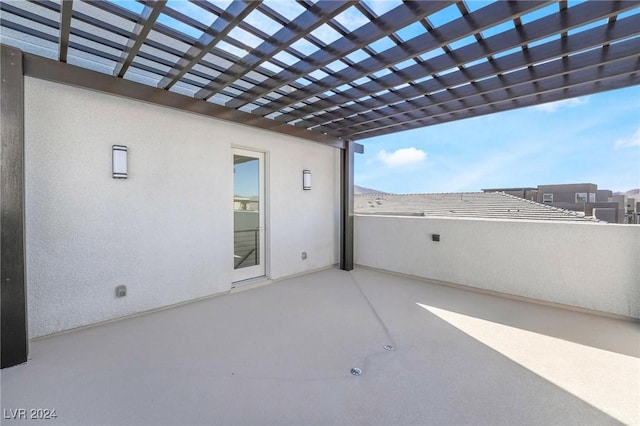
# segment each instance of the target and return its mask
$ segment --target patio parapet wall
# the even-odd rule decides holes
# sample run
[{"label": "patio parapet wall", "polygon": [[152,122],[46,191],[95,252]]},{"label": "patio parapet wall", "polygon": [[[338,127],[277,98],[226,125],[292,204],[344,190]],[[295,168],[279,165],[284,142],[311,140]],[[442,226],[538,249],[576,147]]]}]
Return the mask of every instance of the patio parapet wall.
[{"label": "patio parapet wall", "polygon": [[[440,218],[357,215],[355,219],[355,264],[512,295],[640,319],[640,227],[628,225],[483,219]],[[440,234],[440,242],[432,241],[432,234]]]}]

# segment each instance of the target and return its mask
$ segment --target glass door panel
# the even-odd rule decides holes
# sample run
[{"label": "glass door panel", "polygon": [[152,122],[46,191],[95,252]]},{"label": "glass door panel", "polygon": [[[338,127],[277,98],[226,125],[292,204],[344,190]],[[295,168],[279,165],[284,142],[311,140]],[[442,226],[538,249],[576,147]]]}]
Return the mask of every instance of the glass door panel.
[{"label": "glass door panel", "polygon": [[233,179],[234,191],[233,207],[234,219],[234,274],[233,278],[234,282],[240,281],[265,275],[264,256],[264,176],[263,153],[235,149],[233,156],[234,175]]}]

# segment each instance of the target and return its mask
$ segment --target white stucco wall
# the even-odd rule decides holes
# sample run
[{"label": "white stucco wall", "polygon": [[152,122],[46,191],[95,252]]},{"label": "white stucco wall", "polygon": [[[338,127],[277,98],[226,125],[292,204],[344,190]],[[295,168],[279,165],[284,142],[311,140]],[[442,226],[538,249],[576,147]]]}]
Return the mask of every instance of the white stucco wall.
[{"label": "white stucco wall", "polygon": [[[157,106],[26,77],[25,82],[26,217],[28,309],[30,338],[227,291],[231,288],[233,255],[232,147],[241,147],[267,152],[267,183],[268,276],[274,279],[331,265],[338,261],[339,153],[337,149],[287,136]],[[111,178],[111,147],[114,143],[128,146],[129,177],[125,181]],[[302,169],[313,170],[313,190],[302,191]],[[122,283],[128,287],[128,296],[117,299],[113,289]],[[301,260],[301,251],[308,252],[308,260]]]},{"label": "white stucco wall", "polygon": [[[480,219],[365,216],[360,214],[355,220],[355,262],[361,265],[494,291],[631,317],[640,318],[640,226],[565,222],[513,221]],[[441,242],[433,242],[430,236],[435,233],[440,234]]]}]

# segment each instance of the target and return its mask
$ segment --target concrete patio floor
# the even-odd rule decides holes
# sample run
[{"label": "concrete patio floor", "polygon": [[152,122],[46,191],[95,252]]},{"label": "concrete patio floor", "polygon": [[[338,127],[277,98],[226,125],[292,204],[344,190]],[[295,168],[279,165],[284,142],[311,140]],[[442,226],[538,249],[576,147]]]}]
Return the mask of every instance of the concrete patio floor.
[{"label": "concrete patio floor", "polygon": [[[545,424],[640,424],[640,324],[472,292],[363,268],[348,272],[329,269],[251,289],[33,341],[28,363],[1,371],[2,424],[27,424],[25,420],[7,420],[11,409],[56,409],[56,420],[35,420],[37,424],[80,425],[318,424],[379,424],[384,425],[423,424]],[[362,370],[360,377],[349,373],[354,366]],[[395,350],[384,350],[383,345],[394,345]]]}]

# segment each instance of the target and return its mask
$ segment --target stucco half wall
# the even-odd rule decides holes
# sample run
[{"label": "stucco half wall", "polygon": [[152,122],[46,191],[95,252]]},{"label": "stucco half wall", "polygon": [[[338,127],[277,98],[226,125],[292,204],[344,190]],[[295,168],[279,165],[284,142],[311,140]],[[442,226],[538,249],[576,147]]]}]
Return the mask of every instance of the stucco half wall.
[{"label": "stucco half wall", "polygon": [[[233,230],[232,147],[242,147],[267,153],[267,275],[274,279],[328,266],[338,262],[340,150],[292,137],[131,100],[26,77],[25,88],[26,244],[29,336],[35,337],[228,291],[232,283],[233,253]],[[125,180],[111,178],[111,147],[115,144],[128,146],[129,177]],[[302,171],[306,168],[313,172],[313,190],[302,191]],[[115,298],[115,287],[122,284],[128,287],[127,297]],[[301,260],[301,251],[308,252],[307,260]]]},{"label": "stucco half wall", "polygon": [[[640,318],[640,226],[630,225],[538,221],[382,216],[357,215],[355,219],[355,262],[360,265],[508,294],[635,318]],[[432,234],[440,234],[440,242],[432,241]]]}]

